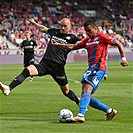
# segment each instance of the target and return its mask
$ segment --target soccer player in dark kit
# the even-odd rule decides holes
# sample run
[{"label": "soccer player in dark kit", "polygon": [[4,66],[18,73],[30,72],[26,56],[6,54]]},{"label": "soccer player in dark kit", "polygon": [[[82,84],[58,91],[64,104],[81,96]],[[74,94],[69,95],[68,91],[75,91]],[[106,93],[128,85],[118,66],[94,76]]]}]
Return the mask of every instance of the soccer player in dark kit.
[{"label": "soccer player in dark kit", "polygon": [[78,98],[73,91],[69,89],[67,77],[66,75],[64,65],[65,67],[67,55],[70,51],[60,47],[52,45],[51,42],[52,38],[53,39],[61,43],[71,43],[73,44],[80,40],[79,38],[74,35],[69,33],[71,29],[71,23],[69,19],[67,18],[62,19],[60,22],[60,29],[54,28],[48,28],[35,22],[33,18],[29,19],[30,23],[31,23],[36,26],[39,30],[45,33],[48,33],[51,37],[46,51],[42,59],[39,64],[37,64],[31,65],[24,69],[9,85],[10,86],[3,85],[5,84],[0,83],[0,88],[4,94],[5,95],[9,95],[9,94],[14,88],[22,83],[27,77],[32,76],[43,76],[48,74],[52,76],[55,81],[57,82],[60,87],[61,90],[65,96],[72,100],[78,105],[79,105],[79,100]]},{"label": "soccer player in dark kit", "polygon": [[[25,35],[26,39],[22,42],[21,49],[21,54],[25,55],[24,56],[24,66],[25,68],[32,64],[34,64],[34,51],[35,51],[39,48],[39,44],[38,46],[35,41],[32,39],[31,38],[31,33],[27,31],[26,30]],[[29,81],[32,82],[33,78],[33,76],[31,76]]]}]

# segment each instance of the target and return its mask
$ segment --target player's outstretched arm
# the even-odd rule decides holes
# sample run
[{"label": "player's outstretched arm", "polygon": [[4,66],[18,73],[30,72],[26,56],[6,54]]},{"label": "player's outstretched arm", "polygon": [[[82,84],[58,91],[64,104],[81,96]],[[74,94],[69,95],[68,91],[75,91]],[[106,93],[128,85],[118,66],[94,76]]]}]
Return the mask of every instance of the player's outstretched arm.
[{"label": "player's outstretched arm", "polygon": [[31,23],[37,27],[41,32],[47,33],[48,28],[35,22],[36,21],[32,18],[30,18],[29,21]]},{"label": "player's outstretched arm", "polygon": [[53,45],[59,46],[65,49],[69,50],[73,50],[80,49],[79,45],[77,44],[68,44],[58,43],[57,41],[53,40],[51,41]]},{"label": "player's outstretched arm", "polygon": [[116,41],[115,46],[117,46],[121,55],[122,60],[121,63],[121,64],[123,67],[128,66],[128,63],[126,59],[126,56],[123,45],[117,40]]}]

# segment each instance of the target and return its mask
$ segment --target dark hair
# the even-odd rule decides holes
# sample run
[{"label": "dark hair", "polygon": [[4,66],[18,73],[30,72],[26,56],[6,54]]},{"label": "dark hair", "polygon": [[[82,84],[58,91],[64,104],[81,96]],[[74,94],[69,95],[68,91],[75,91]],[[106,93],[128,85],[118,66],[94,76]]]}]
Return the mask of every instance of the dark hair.
[{"label": "dark hair", "polygon": [[90,18],[89,19],[88,18],[84,24],[84,27],[88,27],[86,26],[91,25],[93,27],[97,26],[96,25],[94,20]]},{"label": "dark hair", "polygon": [[33,33],[32,35],[31,33],[31,37],[37,37],[37,35]]}]

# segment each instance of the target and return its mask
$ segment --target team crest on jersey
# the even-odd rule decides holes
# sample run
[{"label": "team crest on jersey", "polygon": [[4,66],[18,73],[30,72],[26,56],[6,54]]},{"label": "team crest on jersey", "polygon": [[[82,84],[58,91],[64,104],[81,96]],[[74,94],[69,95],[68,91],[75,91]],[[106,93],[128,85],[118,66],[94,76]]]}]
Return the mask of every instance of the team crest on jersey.
[{"label": "team crest on jersey", "polygon": [[70,40],[71,37],[69,36],[67,36],[66,39]]},{"label": "team crest on jersey", "polygon": [[30,42],[31,45],[33,45],[33,42]]}]

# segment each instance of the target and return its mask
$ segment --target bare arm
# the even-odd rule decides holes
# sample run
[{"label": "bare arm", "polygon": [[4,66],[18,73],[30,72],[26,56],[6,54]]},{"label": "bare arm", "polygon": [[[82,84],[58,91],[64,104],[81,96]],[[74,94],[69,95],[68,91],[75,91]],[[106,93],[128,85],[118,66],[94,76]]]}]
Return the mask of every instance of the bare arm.
[{"label": "bare arm", "polygon": [[23,55],[24,55],[24,49],[20,47],[20,54]]},{"label": "bare arm", "polygon": [[29,18],[30,23],[31,23],[37,27],[41,32],[47,33],[48,29],[48,28],[35,22],[35,20],[31,18],[30,20]]},{"label": "bare arm", "polygon": [[56,45],[68,50],[76,50],[82,48],[77,44],[79,43],[73,44],[65,44],[59,43],[54,40],[52,40],[52,44],[55,45]]},{"label": "bare arm", "polygon": [[35,48],[34,46],[34,51],[37,51],[41,46],[41,44],[38,44]]},{"label": "bare arm", "polygon": [[122,60],[121,63],[121,64],[123,67],[128,66],[128,63],[126,59],[126,55],[122,44],[117,40],[115,41],[117,42],[113,45],[117,46],[121,55]]}]

